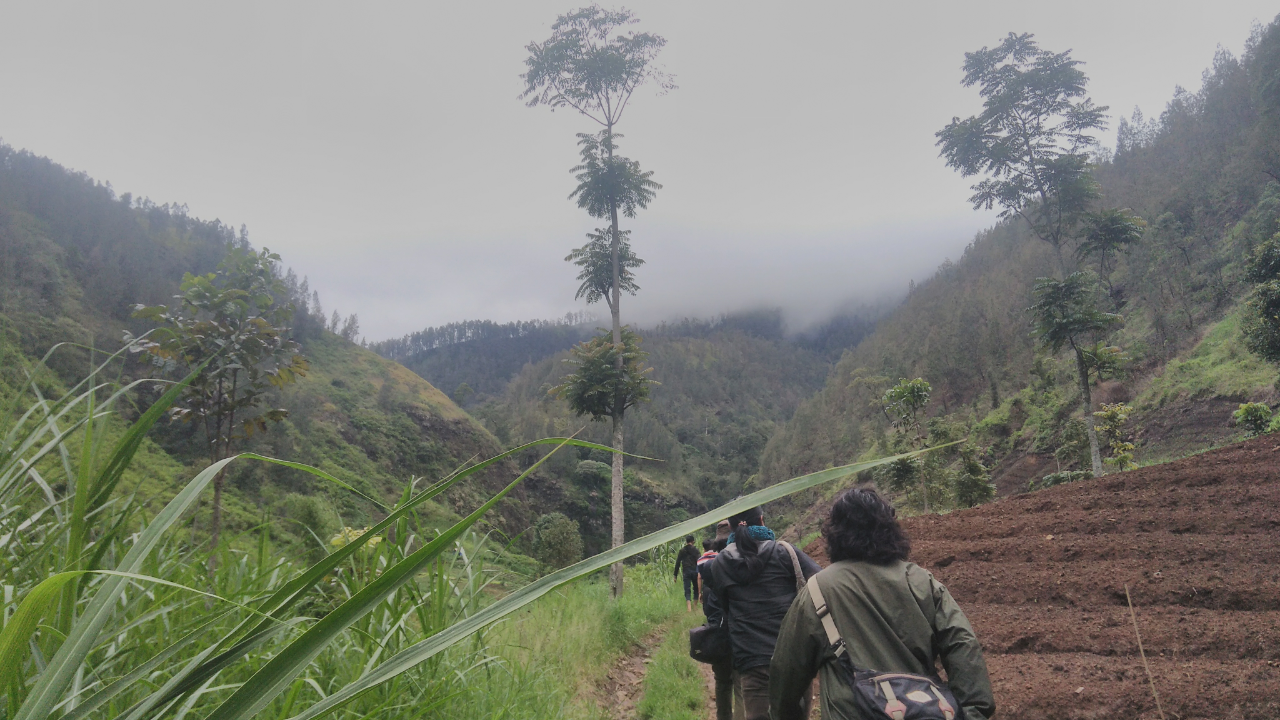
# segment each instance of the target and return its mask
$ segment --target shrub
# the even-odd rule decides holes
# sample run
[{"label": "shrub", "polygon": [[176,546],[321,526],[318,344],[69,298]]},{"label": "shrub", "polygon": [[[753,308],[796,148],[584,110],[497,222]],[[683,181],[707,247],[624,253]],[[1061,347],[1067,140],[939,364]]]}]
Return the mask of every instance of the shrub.
[{"label": "shrub", "polygon": [[1250,402],[1239,405],[1239,409],[1232,414],[1238,425],[1244,428],[1248,437],[1255,437],[1273,431],[1273,414],[1271,408],[1263,403]]},{"label": "shrub", "polygon": [[535,527],[535,558],[552,569],[565,567],[582,559],[583,543],[578,524],[561,513],[556,512],[541,516]]},{"label": "shrub", "polygon": [[1044,476],[1040,481],[1033,480],[1028,483],[1028,490],[1032,491],[1044,489],[1058,485],[1092,478],[1093,474],[1091,470],[1077,470],[1073,471],[1062,471]]},{"label": "shrub", "polygon": [[1133,408],[1124,403],[1104,404],[1101,411],[1093,413],[1095,417],[1099,434],[1107,438],[1109,445],[1109,456],[1104,461],[1122,472],[1137,467],[1132,456],[1136,446],[1127,440],[1123,429]]},{"label": "shrub", "polygon": [[989,471],[977,459],[976,449],[972,447],[965,447],[961,452],[961,466],[953,479],[953,491],[957,505],[963,507],[972,507],[991,500],[995,497],[996,489],[995,485],[991,483]]}]

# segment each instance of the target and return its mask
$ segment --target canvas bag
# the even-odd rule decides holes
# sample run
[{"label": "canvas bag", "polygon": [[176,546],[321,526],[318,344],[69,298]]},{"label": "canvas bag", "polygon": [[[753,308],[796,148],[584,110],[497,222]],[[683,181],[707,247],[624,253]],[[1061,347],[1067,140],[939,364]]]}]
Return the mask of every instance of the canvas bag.
[{"label": "canvas bag", "polygon": [[959,705],[948,686],[937,677],[856,668],[849,657],[845,643],[834,623],[815,575],[807,583],[811,600],[824,629],[842,675],[853,691],[858,706],[869,717],[881,720],[953,720],[959,715]]},{"label": "canvas bag", "polygon": [[[727,612],[723,613],[719,625],[702,625],[689,630],[690,657],[698,662],[713,664],[730,661],[732,654],[726,621]],[[783,546],[789,554],[796,580],[797,594],[804,585],[803,574],[794,548],[786,541],[778,541],[779,545]]]}]

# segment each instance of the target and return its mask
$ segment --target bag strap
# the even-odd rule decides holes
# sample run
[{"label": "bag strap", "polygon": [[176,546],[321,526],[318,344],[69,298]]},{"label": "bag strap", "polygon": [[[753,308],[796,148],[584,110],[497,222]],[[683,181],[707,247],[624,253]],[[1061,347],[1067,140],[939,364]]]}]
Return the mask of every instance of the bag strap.
[{"label": "bag strap", "polygon": [[837,658],[844,654],[846,650],[845,643],[835,624],[819,585],[816,575],[810,577],[806,585],[816,613],[822,624],[829,643],[834,649]]},{"label": "bag strap", "polygon": [[796,584],[796,590],[797,594],[805,585],[804,576],[795,548],[788,542],[779,540],[777,543],[783,546],[789,555],[792,563]]}]

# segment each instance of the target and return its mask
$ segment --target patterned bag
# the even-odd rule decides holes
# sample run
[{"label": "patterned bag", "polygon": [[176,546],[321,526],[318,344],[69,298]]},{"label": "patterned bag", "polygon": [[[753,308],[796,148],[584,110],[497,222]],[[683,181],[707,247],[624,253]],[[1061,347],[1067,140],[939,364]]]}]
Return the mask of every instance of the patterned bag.
[{"label": "patterned bag", "polygon": [[831,617],[815,575],[807,583],[810,596],[834,652],[843,676],[853,690],[858,705],[867,716],[881,720],[953,720],[957,717],[959,705],[947,685],[939,677],[893,672],[879,672],[854,666],[847,652],[845,643]]}]

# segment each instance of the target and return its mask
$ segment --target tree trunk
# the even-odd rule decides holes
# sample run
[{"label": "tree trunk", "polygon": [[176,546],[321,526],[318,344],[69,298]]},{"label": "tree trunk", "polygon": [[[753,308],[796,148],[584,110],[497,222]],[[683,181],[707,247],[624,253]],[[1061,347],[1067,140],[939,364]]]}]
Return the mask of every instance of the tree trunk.
[{"label": "tree trunk", "polygon": [[[623,470],[623,457],[618,451],[612,455],[611,502],[612,526],[611,547],[615,548],[625,542]],[[612,565],[610,571],[610,582],[611,596],[616,599],[623,593],[623,562],[617,562]],[[613,447],[620,452],[623,448],[623,430],[620,416],[615,415],[613,419]]]},{"label": "tree trunk", "polygon": [[[625,543],[623,472],[623,427],[624,399],[620,394],[615,397],[614,411],[612,416],[613,428],[613,447],[616,452],[612,455],[611,502],[612,526],[611,547],[615,548]],[[620,315],[620,270],[619,266],[620,244],[619,224],[616,202],[610,201],[612,282],[611,292],[612,300],[611,307],[612,337],[615,348],[615,369],[620,377],[624,366],[622,347]],[[612,598],[619,598],[623,591],[623,563],[617,562],[610,569],[610,585]],[[608,155],[613,159],[611,123],[606,129],[608,140]]]},{"label": "tree trunk", "polygon": [[922,470],[920,473],[920,482],[922,493],[923,510],[925,514],[930,514],[930,508],[927,494],[928,490],[925,478],[925,474]]},{"label": "tree trunk", "polygon": [[1082,407],[1090,446],[1092,470],[1094,477],[1100,477],[1103,473],[1100,449],[1095,426],[1095,419],[1092,412],[1091,394],[1089,386],[1087,365],[1082,351],[1072,342],[1072,346],[1076,355],[1080,386],[1082,394]]}]

